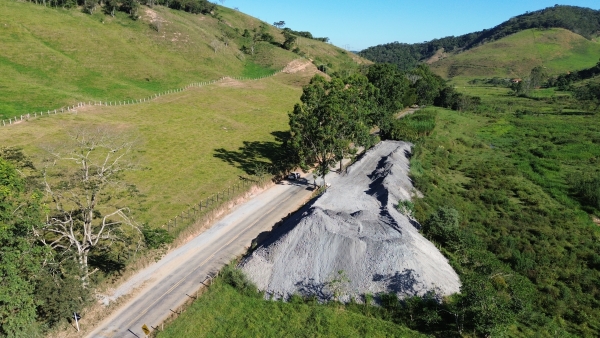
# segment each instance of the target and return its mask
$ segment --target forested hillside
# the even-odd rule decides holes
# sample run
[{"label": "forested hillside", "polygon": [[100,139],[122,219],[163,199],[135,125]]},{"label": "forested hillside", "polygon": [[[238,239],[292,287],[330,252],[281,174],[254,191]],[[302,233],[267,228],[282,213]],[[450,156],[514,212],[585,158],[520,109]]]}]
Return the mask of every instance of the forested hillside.
[{"label": "forested hillside", "polygon": [[454,53],[464,51],[527,29],[536,28],[564,28],[589,39],[600,33],[600,11],[582,7],[557,5],[545,9],[528,13],[514,17],[493,28],[458,36],[450,36],[432,40],[428,42],[411,44],[395,42],[371,47],[359,52],[359,55],[376,62],[381,62],[397,64],[402,69],[407,70],[413,68],[419,61],[423,61],[431,57],[438,51],[443,48],[445,52]]}]

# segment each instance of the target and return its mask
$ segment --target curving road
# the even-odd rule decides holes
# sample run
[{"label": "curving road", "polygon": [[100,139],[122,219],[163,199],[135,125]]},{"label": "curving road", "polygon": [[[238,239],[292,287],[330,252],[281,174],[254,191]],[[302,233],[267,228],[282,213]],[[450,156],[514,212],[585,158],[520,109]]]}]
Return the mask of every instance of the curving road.
[{"label": "curving road", "polygon": [[243,253],[250,244],[261,232],[270,231],[273,225],[291,212],[296,210],[311,196],[313,186],[304,181],[294,183],[284,182],[264,191],[247,202],[237,207],[228,215],[209,229],[183,246],[171,252],[158,262],[139,272],[115,291],[116,297],[129,292],[134,288],[144,286],[139,292],[99,325],[88,337],[145,337],[142,327],[145,323],[150,330],[157,327],[177,308],[181,305],[200,288],[207,275],[212,274],[236,257]]}]

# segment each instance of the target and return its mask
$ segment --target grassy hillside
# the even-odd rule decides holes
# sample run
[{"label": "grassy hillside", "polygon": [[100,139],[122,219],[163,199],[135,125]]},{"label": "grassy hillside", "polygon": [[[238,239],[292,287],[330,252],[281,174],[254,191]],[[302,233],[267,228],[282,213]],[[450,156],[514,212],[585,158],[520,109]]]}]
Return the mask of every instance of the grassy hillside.
[{"label": "grassy hillside", "polygon": [[79,109],[77,114],[59,114],[35,119],[16,125],[0,128],[0,145],[23,146],[26,153],[33,156],[37,161],[44,156],[43,146],[50,146],[58,144],[67,137],[67,132],[79,126],[91,125],[107,125],[136,136],[141,141],[136,148],[135,160],[141,169],[129,173],[126,180],[136,185],[142,194],[138,200],[126,202],[132,207],[137,220],[158,226],[200,200],[226,188],[247,173],[242,167],[229,165],[217,155],[217,148],[222,153],[235,152],[246,143],[263,146],[254,158],[247,158],[248,163],[271,155],[276,151],[275,142],[277,132],[288,130],[288,120],[287,113],[299,99],[301,92],[299,85],[308,81],[310,74],[282,74],[258,81],[227,81],[160,97],[152,102],[129,106],[91,107]]},{"label": "grassy hillside", "polygon": [[595,65],[600,55],[600,45],[597,41],[585,39],[581,36],[564,29],[556,28],[547,30],[533,29],[525,30],[501,39],[443,59],[430,65],[431,69],[438,74],[446,78],[459,77],[491,76],[510,77],[526,77],[535,66],[543,66],[549,74],[565,73],[574,69],[582,69]]},{"label": "grassy hillside", "polygon": [[[279,30],[265,23],[265,30],[275,38],[275,43],[257,42],[254,55],[241,53],[240,48],[249,41],[241,35],[246,30],[260,29],[261,21],[240,12],[222,7],[218,7],[218,19],[211,16],[195,15],[158,6],[151,8],[143,6],[140,10],[141,18],[136,22],[120,11],[113,18],[98,11],[93,15],[86,14],[77,9],[67,10],[49,8],[29,3],[0,0],[0,91],[0,119],[41,110],[52,109],[82,101],[111,101],[141,98],[160,91],[181,87],[192,82],[216,79],[222,76],[248,76],[265,74],[283,68],[286,64],[299,56],[278,46],[276,42],[283,42],[283,37]],[[356,67],[355,57],[334,46],[314,40],[299,39],[299,49],[309,57],[332,66],[334,70]],[[228,37],[227,46],[221,43],[216,53],[211,44],[224,36]],[[158,29],[151,28],[152,21]]]},{"label": "grassy hillside", "polygon": [[430,59],[442,51],[450,53],[458,53],[490,42],[499,40],[507,36],[529,29],[538,28],[538,29],[563,28],[589,39],[594,39],[600,31],[600,11],[582,7],[558,5],[540,10],[526,13],[512,18],[492,28],[457,36],[449,36],[421,43],[410,44],[397,42],[380,45],[368,48],[358,54],[374,61],[397,64],[402,70],[409,70],[421,62]]}]

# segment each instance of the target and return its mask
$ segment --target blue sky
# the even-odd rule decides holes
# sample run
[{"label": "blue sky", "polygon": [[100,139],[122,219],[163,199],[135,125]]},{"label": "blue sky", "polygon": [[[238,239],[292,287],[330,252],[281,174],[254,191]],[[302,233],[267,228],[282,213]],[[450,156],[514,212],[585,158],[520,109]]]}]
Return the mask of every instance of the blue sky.
[{"label": "blue sky", "polygon": [[451,35],[459,35],[493,27],[512,17],[529,11],[533,11],[560,4],[600,9],[600,0],[575,0],[562,2],[542,0],[448,0],[444,1],[422,0],[373,0],[369,1],[347,0],[305,0],[301,1],[279,0],[225,0],[222,5],[232,8],[237,7],[241,11],[269,23],[282,20],[286,22],[286,26],[296,30],[309,31],[316,37],[330,37],[331,43],[352,50],[361,50],[368,47],[395,41],[410,43],[420,42]]}]

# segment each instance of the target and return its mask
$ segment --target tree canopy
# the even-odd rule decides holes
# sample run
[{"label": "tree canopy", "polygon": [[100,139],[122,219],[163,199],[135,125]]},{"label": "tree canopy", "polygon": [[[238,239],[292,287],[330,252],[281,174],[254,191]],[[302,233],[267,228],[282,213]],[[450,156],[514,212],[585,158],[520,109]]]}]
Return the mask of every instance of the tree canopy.
[{"label": "tree canopy", "polygon": [[311,80],[310,84],[304,87],[300,103],[295,105],[293,112],[289,114],[292,145],[298,154],[303,168],[315,167],[317,175],[324,177],[329,171],[331,166],[350,152],[352,147],[369,145],[372,141],[370,134],[370,115],[374,109],[373,99],[378,91],[363,75],[356,75],[345,78],[335,78],[328,82],[322,77],[317,75]]}]

